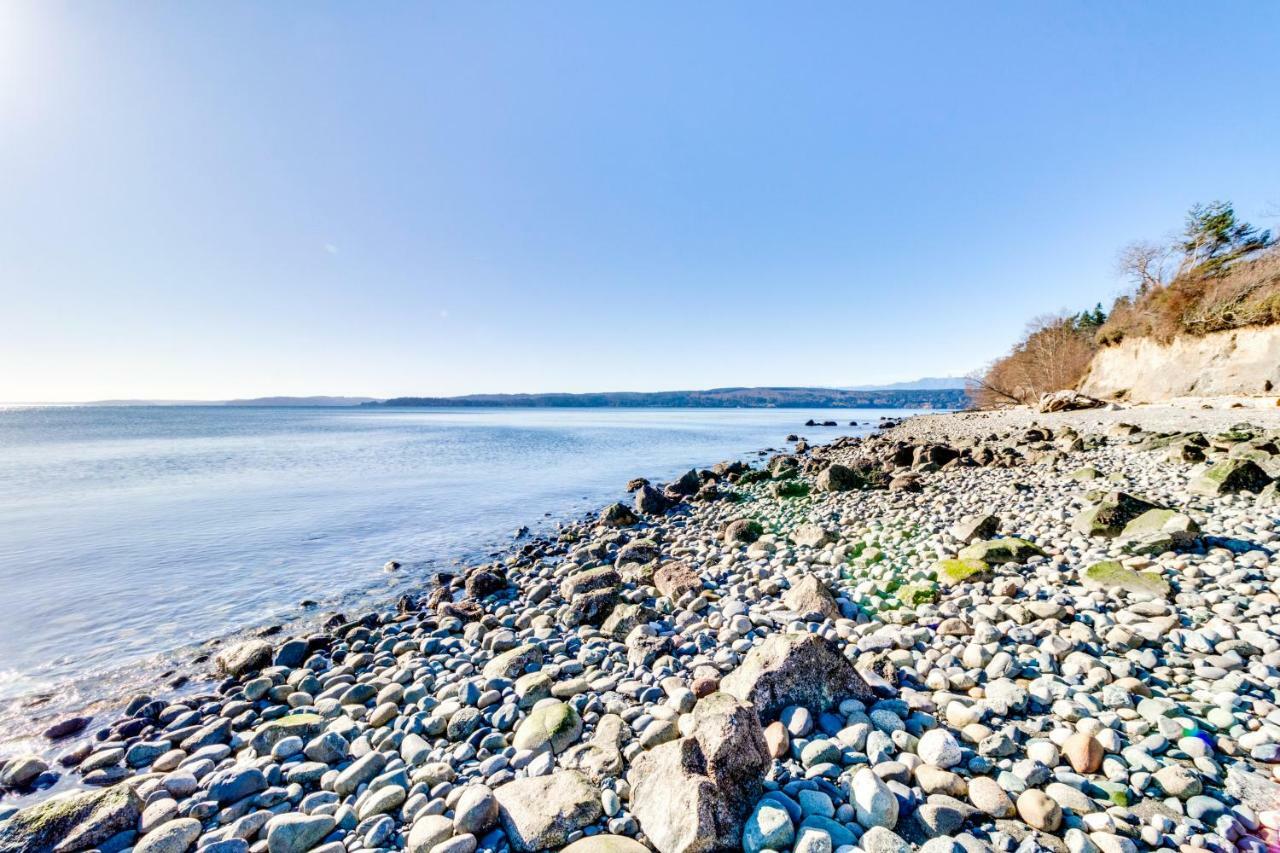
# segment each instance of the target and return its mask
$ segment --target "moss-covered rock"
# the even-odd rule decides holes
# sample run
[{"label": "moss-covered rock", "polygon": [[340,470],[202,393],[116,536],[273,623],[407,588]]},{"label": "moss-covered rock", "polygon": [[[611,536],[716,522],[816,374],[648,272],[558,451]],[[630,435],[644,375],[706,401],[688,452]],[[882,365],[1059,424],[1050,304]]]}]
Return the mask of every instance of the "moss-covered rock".
[{"label": "moss-covered rock", "polygon": [[1101,477],[1101,474],[1096,467],[1089,466],[1085,466],[1074,471],[1069,475],[1070,479],[1083,482],[1095,480]]},{"label": "moss-covered rock", "polygon": [[1217,496],[1225,494],[1232,494],[1244,491],[1258,493],[1273,480],[1259,465],[1249,459],[1227,459],[1215,463],[1188,484],[1188,492],[1206,496]]},{"label": "moss-covered rock", "polygon": [[962,560],[976,560],[992,565],[1007,563],[1024,563],[1033,556],[1044,556],[1043,550],[1029,541],[1016,537],[999,538],[971,543],[959,552],[958,558]]},{"label": "moss-covered rock", "polygon": [[936,577],[939,584],[946,587],[954,586],[969,581],[975,581],[987,574],[990,567],[986,562],[976,559],[962,559],[954,558],[939,560],[934,566]]},{"label": "moss-covered rock", "polygon": [[1112,491],[1104,495],[1096,506],[1089,508],[1077,515],[1072,524],[1072,529],[1076,532],[1084,535],[1096,537],[1114,537],[1120,535],[1129,522],[1150,510],[1159,508],[1154,504],[1121,491]]},{"label": "moss-covered rock", "polygon": [[1153,555],[1194,545],[1201,529],[1188,515],[1177,510],[1158,508],[1146,512],[1129,522],[1117,540],[1128,553]]},{"label": "moss-covered rock", "polygon": [[753,519],[737,519],[726,525],[723,536],[725,543],[730,545],[741,544],[749,544],[756,541],[764,532],[763,526],[757,521]]},{"label": "moss-covered rock", "polygon": [[919,605],[936,601],[938,594],[938,587],[936,583],[928,582],[914,582],[899,587],[896,592],[897,598],[905,605],[914,607]]},{"label": "moss-covered rock", "polygon": [[136,792],[125,783],[101,790],[79,792],[53,798],[22,810],[0,825],[0,853],[31,853],[35,851],[78,851],[96,848],[104,841],[122,831],[135,828],[140,817],[143,804]]},{"label": "moss-covered rock", "polygon": [[258,755],[268,755],[275,744],[286,737],[297,736],[307,742],[319,735],[326,727],[326,720],[318,714],[310,713],[302,713],[285,716],[265,723],[258,728],[249,743]]},{"label": "moss-covered rock", "polygon": [[1169,584],[1158,574],[1150,572],[1139,572],[1127,568],[1117,561],[1104,561],[1088,567],[1082,575],[1086,586],[1110,590],[1120,590],[1134,594],[1156,597],[1167,597],[1170,590]]},{"label": "moss-covered rock", "polygon": [[775,497],[780,498],[797,498],[809,496],[810,491],[810,487],[807,483],[793,479],[779,482],[773,484],[770,489],[770,493]]},{"label": "moss-covered rock", "polygon": [[553,752],[560,753],[577,741],[583,730],[583,723],[576,710],[565,702],[550,702],[535,707],[517,729],[512,742],[516,749],[539,750],[549,745]]}]

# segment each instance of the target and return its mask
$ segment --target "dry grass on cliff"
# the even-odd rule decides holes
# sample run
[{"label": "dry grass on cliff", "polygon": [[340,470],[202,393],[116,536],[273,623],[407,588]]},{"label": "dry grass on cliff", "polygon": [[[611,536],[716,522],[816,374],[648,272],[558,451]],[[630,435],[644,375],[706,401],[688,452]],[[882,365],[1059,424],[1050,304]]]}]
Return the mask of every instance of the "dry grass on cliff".
[{"label": "dry grass on cliff", "polygon": [[1273,247],[1248,260],[1237,263],[1217,274],[1207,275],[1193,273],[1177,277],[1167,285],[1150,288],[1132,297],[1123,297],[1117,300],[1108,318],[1099,331],[1098,342],[1104,345],[1117,343],[1128,337],[1150,337],[1166,344],[1179,334],[1202,335],[1216,331],[1280,323],[1280,247]]}]

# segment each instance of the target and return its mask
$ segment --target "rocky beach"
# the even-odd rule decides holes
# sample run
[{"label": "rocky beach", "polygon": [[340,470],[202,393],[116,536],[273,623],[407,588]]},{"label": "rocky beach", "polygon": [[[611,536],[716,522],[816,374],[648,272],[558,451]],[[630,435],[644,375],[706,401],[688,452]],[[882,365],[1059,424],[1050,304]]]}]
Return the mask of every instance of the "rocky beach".
[{"label": "rocky beach", "polygon": [[17,797],[74,779],[74,789],[22,808],[0,797],[0,852],[288,853],[407,849],[413,853],[570,849],[574,853],[692,853],[721,850],[863,853],[1115,852],[1160,849],[1264,852],[1280,841],[1280,408],[1149,407],[1038,414],[1024,410],[921,416],[864,438],[798,427],[789,451],[748,464],[724,461],[665,484],[631,481],[632,497],[545,537],[521,540],[503,557],[404,596],[393,608],[331,615],[314,634],[257,637],[223,648],[190,677],[202,690],[131,696],[112,714],[49,720],[44,749],[0,763],[0,789]]}]

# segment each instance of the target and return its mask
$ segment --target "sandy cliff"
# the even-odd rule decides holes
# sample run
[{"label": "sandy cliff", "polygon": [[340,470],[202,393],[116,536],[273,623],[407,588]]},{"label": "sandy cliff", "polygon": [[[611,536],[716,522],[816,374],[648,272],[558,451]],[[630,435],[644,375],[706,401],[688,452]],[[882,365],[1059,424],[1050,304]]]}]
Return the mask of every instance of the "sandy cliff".
[{"label": "sandy cliff", "polygon": [[1280,325],[1218,332],[1201,337],[1181,336],[1165,346],[1150,338],[1132,338],[1102,349],[1095,355],[1080,386],[1082,393],[1106,399],[1124,399],[1136,402],[1152,402],[1192,396],[1280,395]]}]

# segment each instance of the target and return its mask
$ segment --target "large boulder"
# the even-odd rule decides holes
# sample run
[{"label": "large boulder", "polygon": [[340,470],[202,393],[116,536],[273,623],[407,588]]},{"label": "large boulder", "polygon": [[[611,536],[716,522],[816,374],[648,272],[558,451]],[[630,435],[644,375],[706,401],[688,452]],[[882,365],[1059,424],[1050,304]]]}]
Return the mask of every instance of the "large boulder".
[{"label": "large boulder", "polygon": [[580,771],[562,770],[548,776],[526,777],[509,782],[493,791],[499,807],[499,820],[512,847],[523,853],[562,847],[571,834],[594,823],[602,814],[599,790]]},{"label": "large boulder", "polygon": [[822,470],[816,478],[815,485],[819,491],[830,492],[836,492],[847,491],[859,488],[860,480],[852,469],[838,463],[834,463]]},{"label": "large boulder", "polygon": [[654,613],[641,604],[618,603],[600,625],[601,631],[605,634],[619,640],[624,640],[635,628],[653,618]]},{"label": "large boulder", "polygon": [[693,710],[689,736],[660,745],[635,757],[629,775],[632,810],[650,842],[660,853],[700,853],[704,851],[737,849],[741,840],[744,819],[761,793],[763,778],[771,762],[756,711],[726,693],[713,693],[700,700]]},{"label": "large boulder", "polygon": [[815,616],[819,619],[827,619],[833,621],[841,617],[839,608],[832,593],[815,575],[809,574],[795,582],[783,596],[783,601],[787,608],[802,617]]},{"label": "large boulder", "polygon": [[1158,509],[1157,505],[1120,491],[1114,491],[1107,494],[1094,506],[1078,514],[1072,524],[1072,530],[1083,535],[1099,537],[1118,537],[1130,522],[1151,510]]},{"label": "large boulder", "polygon": [[995,536],[999,529],[1000,519],[994,515],[982,513],[965,517],[951,527],[950,532],[953,537],[967,544],[977,540],[989,539]]},{"label": "large boulder", "polygon": [[787,633],[770,636],[747,654],[741,665],[722,679],[721,689],[740,700],[752,703],[762,720],[771,721],[787,706],[800,705],[815,711],[824,711],[848,697],[874,703],[875,694],[833,641],[816,634]]},{"label": "large boulder", "polygon": [[136,828],[143,806],[142,800],[128,784],[120,784],[98,791],[82,791],[54,797],[22,810],[0,825],[0,853],[34,853],[38,851],[56,851],[63,853],[93,849],[120,832]]},{"label": "large boulder", "polygon": [[570,602],[562,615],[562,623],[570,627],[584,624],[597,626],[603,623],[617,602],[618,596],[617,589],[596,589],[577,596]]},{"label": "large boulder", "polygon": [[1188,484],[1188,489],[1191,493],[1210,497],[1225,494],[1232,494],[1244,491],[1256,493],[1261,491],[1273,480],[1261,467],[1251,460],[1238,458],[1219,461],[1211,466]]},{"label": "large boulder", "polygon": [[696,469],[691,469],[666,487],[666,491],[675,496],[687,496],[695,494],[701,488],[703,480]]},{"label": "large boulder", "polygon": [[620,569],[624,566],[631,564],[646,564],[658,559],[660,555],[660,548],[654,540],[645,538],[639,538],[625,544],[618,551],[614,564]]},{"label": "large boulder", "polygon": [[575,573],[561,581],[560,592],[569,604],[561,618],[565,625],[574,626],[583,624],[598,625],[602,623],[617,602],[621,578],[614,568],[606,566]]},{"label": "large boulder", "polygon": [[634,504],[636,513],[648,515],[660,515],[666,512],[672,504],[660,491],[647,484],[640,486],[636,493]]},{"label": "large boulder", "polygon": [[263,640],[250,640],[238,644],[219,653],[214,660],[221,674],[237,677],[254,672],[271,665],[274,651],[271,644]]},{"label": "large boulder", "polygon": [[495,567],[480,566],[467,573],[464,583],[466,593],[470,598],[480,600],[501,591],[507,587],[507,579],[504,572]]},{"label": "large boulder", "polygon": [[560,584],[560,593],[563,598],[570,601],[577,596],[597,590],[615,588],[621,584],[621,576],[613,567],[603,566],[576,572],[563,579]]}]

